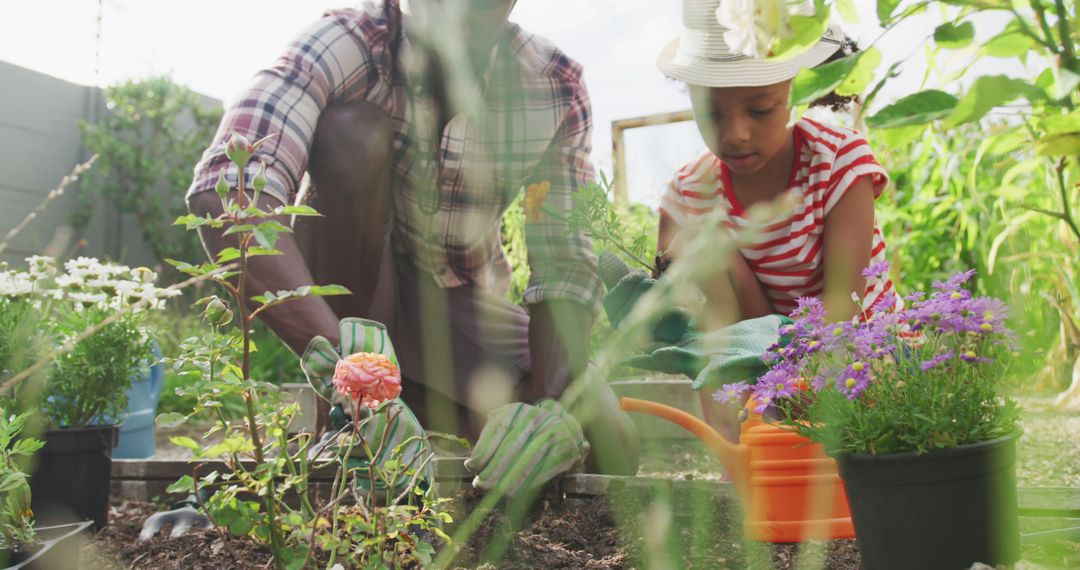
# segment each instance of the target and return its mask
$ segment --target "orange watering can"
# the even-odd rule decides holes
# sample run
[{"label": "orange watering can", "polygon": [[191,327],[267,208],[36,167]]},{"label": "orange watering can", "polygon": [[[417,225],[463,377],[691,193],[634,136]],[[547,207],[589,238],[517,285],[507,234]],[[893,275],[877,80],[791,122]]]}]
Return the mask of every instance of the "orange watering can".
[{"label": "orange watering can", "polygon": [[843,483],[839,476],[834,460],[825,455],[821,445],[814,443],[792,431],[766,422],[752,410],[753,402],[746,404],[750,415],[741,425],[740,443],[731,443],[701,419],[681,410],[650,401],[624,397],[620,401],[620,409],[650,414],[680,425],[702,440],[719,459],[731,477],[745,512],[744,531],[751,540],[769,542],[800,542],[810,539],[832,539],[851,538],[855,536]]}]

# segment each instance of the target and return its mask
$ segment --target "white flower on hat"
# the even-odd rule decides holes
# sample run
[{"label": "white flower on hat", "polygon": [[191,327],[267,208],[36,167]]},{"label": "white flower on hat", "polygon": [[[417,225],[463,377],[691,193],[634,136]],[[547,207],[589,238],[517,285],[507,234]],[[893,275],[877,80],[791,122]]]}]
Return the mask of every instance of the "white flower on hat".
[{"label": "white flower on hat", "polygon": [[727,30],[723,32],[723,39],[733,53],[740,53],[755,59],[764,59],[768,55],[771,45],[786,27],[788,12],[785,0],[722,0],[716,10],[717,21]]}]

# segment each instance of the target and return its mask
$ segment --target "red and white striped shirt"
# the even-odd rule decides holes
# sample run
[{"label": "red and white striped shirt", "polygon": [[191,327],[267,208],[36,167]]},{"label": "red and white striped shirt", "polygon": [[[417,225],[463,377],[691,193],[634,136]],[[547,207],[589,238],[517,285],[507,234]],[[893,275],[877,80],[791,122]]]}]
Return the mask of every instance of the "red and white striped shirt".
[{"label": "red and white striped shirt", "polygon": [[[726,212],[725,225],[749,240],[739,242],[739,248],[777,312],[787,314],[796,308],[796,299],[803,296],[821,296],[824,284],[823,247],[824,228],[828,214],[846,192],[862,177],[871,176],[875,198],[879,197],[888,182],[888,174],[875,158],[865,137],[855,130],[825,125],[803,117],[793,128],[797,158],[794,162],[788,184],[788,195],[795,207],[764,221],[750,219],[735,196],[727,165],[708,150],[678,170],[666,190],[659,210],[680,229],[690,226],[719,207]],[[863,297],[863,310],[868,310],[886,293],[893,290],[893,282],[886,275],[885,279],[870,281]],[[875,222],[870,264],[886,260],[885,242]]]}]

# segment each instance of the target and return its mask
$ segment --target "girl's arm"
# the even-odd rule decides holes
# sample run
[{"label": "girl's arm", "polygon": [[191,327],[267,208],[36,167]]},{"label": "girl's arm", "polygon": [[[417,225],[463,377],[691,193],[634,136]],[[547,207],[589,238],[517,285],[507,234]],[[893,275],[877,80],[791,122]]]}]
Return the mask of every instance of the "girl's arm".
[{"label": "girl's arm", "polygon": [[826,216],[823,237],[823,262],[825,271],[823,300],[828,318],[832,320],[848,320],[861,311],[861,307],[852,300],[852,291],[861,299],[865,293],[866,281],[861,272],[870,262],[874,228],[874,190],[871,177],[865,176],[858,179],[844,194]]},{"label": "girl's arm", "polygon": [[[737,250],[733,252],[729,270],[714,276],[702,285],[702,290],[708,300],[709,307],[706,326],[710,330],[729,325],[736,321],[768,315],[776,312],[749,265]],[[677,250],[676,236],[678,228],[675,222],[662,214],[659,222],[658,255],[667,258],[673,257],[672,252]]]}]

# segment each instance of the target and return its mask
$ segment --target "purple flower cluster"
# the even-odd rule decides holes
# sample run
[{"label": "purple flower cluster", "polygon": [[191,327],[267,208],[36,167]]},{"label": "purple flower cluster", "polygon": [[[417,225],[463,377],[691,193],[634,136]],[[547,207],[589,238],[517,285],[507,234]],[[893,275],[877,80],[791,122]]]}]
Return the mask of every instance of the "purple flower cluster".
[{"label": "purple flower cluster", "polygon": [[[942,282],[935,282],[929,295],[920,292],[904,297],[910,307],[897,310],[901,305],[896,295],[888,295],[871,308],[872,317],[844,322],[827,322],[821,299],[806,297],[798,299],[796,309],[791,315],[793,322],[778,331],[787,342],[772,346],[761,359],[772,367],[752,385],[744,382],[726,385],[713,396],[720,401],[738,401],[750,391],[758,403],[756,411],[760,412],[803,389],[807,378],[812,391],[834,390],[853,401],[859,399],[877,381],[886,381],[893,377],[905,359],[918,358],[916,374],[944,374],[956,366],[990,361],[984,349],[995,344],[1010,344],[1013,335],[1006,327],[1007,308],[999,299],[975,297],[963,287],[974,274],[973,270],[960,273]],[[869,279],[880,278],[888,273],[888,264],[883,262],[868,267],[862,274]]]}]

